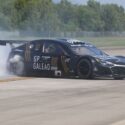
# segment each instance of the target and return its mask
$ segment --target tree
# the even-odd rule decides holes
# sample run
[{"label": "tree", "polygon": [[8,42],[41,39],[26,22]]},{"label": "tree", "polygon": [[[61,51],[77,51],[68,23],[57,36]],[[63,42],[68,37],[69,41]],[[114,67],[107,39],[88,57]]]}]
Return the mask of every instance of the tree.
[{"label": "tree", "polygon": [[111,5],[103,5],[103,9],[102,18],[104,20],[105,24],[104,28],[106,32],[107,31],[120,31],[125,30],[125,26],[124,28],[125,22],[124,23],[125,19],[125,13],[123,8],[118,6],[114,4],[109,4]]},{"label": "tree", "polygon": [[104,4],[106,5],[101,4],[95,0],[88,0],[87,5],[75,5],[70,2],[67,0],[61,0],[61,2],[56,4],[52,1],[54,0],[0,0],[0,27],[2,27],[2,29],[10,29],[27,30],[45,33],[50,33],[64,31],[62,32],[68,31],[72,32],[73,31],[124,31],[125,29],[125,9],[115,4]]},{"label": "tree", "polygon": [[76,18],[77,12],[77,6],[71,4],[69,1],[65,0],[60,0],[62,1],[58,4],[57,5],[57,12],[59,19],[61,22],[61,30],[64,31],[70,31],[77,30],[78,29],[77,20],[77,16]]},{"label": "tree", "polygon": [[11,30],[12,29],[11,26],[11,20],[10,17],[11,19],[11,14],[13,7],[14,0],[9,1],[7,0],[0,0],[0,28],[2,28],[2,30]]},{"label": "tree", "polygon": [[13,27],[16,28],[23,30],[31,30],[47,32],[50,31],[54,31],[58,29],[58,25],[59,21],[57,18],[57,16],[54,10],[54,5],[52,1],[53,0],[16,0],[14,4],[15,9],[13,11],[13,15],[12,19]]},{"label": "tree", "polygon": [[98,13],[91,8],[87,6],[81,6],[80,8],[79,6],[78,17],[78,23],[80,28],[84,31],[101,31],[103,28],[103,22],[102,22],[99,14],[96,14]]}]

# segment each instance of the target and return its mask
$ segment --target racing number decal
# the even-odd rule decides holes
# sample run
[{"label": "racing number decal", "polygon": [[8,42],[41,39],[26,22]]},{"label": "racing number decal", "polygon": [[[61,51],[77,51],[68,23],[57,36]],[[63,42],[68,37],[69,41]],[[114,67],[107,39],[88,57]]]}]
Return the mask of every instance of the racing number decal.
[{"label": "racing number decal", "polygon": [[25,55],[25,61],[27,62],[31,61],[31,52],[29,48],[29,44],[27,42],[26,46]]}]

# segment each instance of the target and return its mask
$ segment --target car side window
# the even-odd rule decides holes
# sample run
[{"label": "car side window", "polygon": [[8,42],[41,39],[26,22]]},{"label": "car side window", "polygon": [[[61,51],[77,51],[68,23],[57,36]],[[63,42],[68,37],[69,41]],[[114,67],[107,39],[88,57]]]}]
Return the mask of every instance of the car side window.
[{"label": "car side window", "polygon": [[29,49],[32,51],[41,51],[42,52],[43,47],[43,43],[39,42],[33,42],[35,43],[30,43],[29,45]]},{"label": "car side window", "polygon": [[41,51],[42,53],[42,44],[40,43],[36,43],[34,49],[36,51]]},{"label": "car side window", "polygon": [[53,43],[49,43],[47,42],[45,43],[44,44],[43,49],[43,53],[55,53],[56,49],[56,47]]},{"label": "car side window", "polygon": [[44,45],[40,42],[34,42],[36,43],[32,43],[30,44],[30,48],[32,51],[36,51],[37,53],[37,51],[42,52],[43,46]]},{"label": "car side window", "polygon": [[60,45],[55,43],[47,42],[45,44],[44,42],[43,49],[43,53],[49,54],[60,55],[64,53],[63,51],[64,51]]}]

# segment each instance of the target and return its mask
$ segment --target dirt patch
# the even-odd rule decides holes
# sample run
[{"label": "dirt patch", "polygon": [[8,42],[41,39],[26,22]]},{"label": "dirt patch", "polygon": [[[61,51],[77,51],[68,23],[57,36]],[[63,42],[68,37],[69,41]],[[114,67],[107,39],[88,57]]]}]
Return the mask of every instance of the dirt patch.
[{"label": "dirt patch", "polygon": [[11,77],[13,78],[8,78],[0,79],[0,83],[7,82],[16,81],[23,80],[32,79],[28,77]]}]

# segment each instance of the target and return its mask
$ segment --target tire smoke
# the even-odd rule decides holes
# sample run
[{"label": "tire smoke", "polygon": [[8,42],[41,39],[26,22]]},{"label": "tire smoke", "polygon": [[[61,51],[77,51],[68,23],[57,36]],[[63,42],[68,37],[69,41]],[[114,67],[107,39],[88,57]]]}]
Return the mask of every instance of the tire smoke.
[{"label": "tire smoke", "polygon": [[7,61],[9,53],[11,49],[9,45],[5,46],[0,46],[0,77],[4,76],[9,75],[7,71]]},{"label": "tire smoke", "polygon": [[[0,44],[0,77],[8,76],[9,74],[7,71],[7,61],[9,54],[11,50],[11,49],[10,45],[2,46]],[[19,37],[19,33],[18,32],[14,32],[0,31],[0,40],[8,40],[13,39]]]}]

